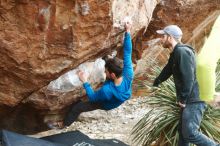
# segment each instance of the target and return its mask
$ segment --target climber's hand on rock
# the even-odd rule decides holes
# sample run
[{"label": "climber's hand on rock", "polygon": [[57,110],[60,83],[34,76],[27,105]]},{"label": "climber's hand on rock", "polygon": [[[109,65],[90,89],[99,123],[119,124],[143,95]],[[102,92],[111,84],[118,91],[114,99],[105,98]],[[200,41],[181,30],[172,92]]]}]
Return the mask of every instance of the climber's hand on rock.
[{"label": "climber's hand on rock", "polygon": [[126,32],[130,32],[131,30],[132,23],[131,20],[127,20],[126,22],[125,20],[125,28]]},{"label": "climber's hand on rock", "polygon": [[87,82],[88,77],[83,71],[79,70],[77,73],[80,80],[81,81],[84,83]]}]

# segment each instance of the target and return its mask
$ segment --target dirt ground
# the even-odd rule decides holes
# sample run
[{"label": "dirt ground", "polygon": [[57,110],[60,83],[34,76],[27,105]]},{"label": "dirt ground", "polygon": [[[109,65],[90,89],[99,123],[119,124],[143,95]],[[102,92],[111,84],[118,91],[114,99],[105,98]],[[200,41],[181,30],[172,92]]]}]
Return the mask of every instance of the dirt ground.
[{"label": "dirt ground", "polygon": [[132,128],[144,115],[148,110],[148,107],[142,102],[148,97],[141,97],[139,98],[135,98],[131,99],[123,104],[119,107],[115,109],[110,111],[106,111],[98,110],[81,114],[76,122],[75,121],[72,125],[61,130],[51,130],[33,135],[35,137],[39,137],[51,135],[64,132],[78,130],[87,135],[91,138],[98,139],[109,139],[114,138],[122,141],[127,144],[132,145],[132,143],[130,137],[130,133]]}]

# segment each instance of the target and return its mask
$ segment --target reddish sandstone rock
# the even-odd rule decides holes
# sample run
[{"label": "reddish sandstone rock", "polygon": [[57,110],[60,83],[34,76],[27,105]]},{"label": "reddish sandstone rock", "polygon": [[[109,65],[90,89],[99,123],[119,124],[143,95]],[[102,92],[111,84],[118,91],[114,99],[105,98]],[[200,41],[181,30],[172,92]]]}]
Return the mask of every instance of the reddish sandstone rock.
[{"label": "reddish sandstone rock", "polygon": [[[70,1],[50,0],[11,0],[0,2],[0,86],[0,105],[3,107],[1,111],[3,115],[7,115],[2,120],[0,127],[15,127],[19,131],[23,128],[18,125],[26,125],[25,120],[21,120],[19,116],[13,116],[16,114],[28,112],[34,115],[36,106],[40,113],[44,113],[51,109],[64,108],[77,98],[77,93],[74,97],[70,91],[65,98],[58,94],[54,95],[59,98],[53,98],[53,95],[46,97],[44,90],[49,83],[70,70],[75,68],[82,63],[88,60],[92,61],[99,57],[109,53],[116,47],[120,47],[123,34],[123,20],[126,16],[130,16],[133,21],[132,36],[142,28],[148,26],[152,16],[153,11],[158,1],[156,0],[119,0],[74,0]],[[10,112],[10,114],[4,110],[6,107],[16,112]],[[33,120],[28,124],[34,125],[37,121]],[[27,103],[32,107],[27,110]],[[29,128],[30,131],[36,129],[37,128]],[[38,122],[40,128],[42,122]],[[11,122],[6,123],[6,121],[17,121]],[[25,115],[31,116],[26,113]]]}]

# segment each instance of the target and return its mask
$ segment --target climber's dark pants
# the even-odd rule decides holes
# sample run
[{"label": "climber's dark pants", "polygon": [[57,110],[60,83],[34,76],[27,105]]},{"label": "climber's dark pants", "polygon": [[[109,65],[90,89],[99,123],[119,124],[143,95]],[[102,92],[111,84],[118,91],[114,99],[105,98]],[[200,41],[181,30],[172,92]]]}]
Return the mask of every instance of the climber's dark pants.
[{"label": "climber's dark pants", "polygon": [[99,103],[92,103],[88,101],[84,102],[80,100],[81,101],[79,101],[76,103],[72,104],[69,111],[68,111],[66,116],[64,120],[64,125],[67,126],[71,125],[78,117],[82,112],[86,112],[91,111],[98,109],[100,109],[104,110],[101,104]]}]

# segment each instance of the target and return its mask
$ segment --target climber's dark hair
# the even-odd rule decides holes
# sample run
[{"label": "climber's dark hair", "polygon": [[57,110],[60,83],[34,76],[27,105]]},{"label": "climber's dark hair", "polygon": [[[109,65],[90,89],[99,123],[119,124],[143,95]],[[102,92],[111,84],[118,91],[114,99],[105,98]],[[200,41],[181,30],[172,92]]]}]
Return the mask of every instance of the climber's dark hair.
[{"label": "climber's dark hair", "polygon": [[120,59],[116,57],[112,58],[104,58],[103,56],[103,58],[105,61],[106,62],[105,67],[108,71],[110,73],[114,73],[117,78],[121,77],[122,76],[123,66],[123,61]]}]

